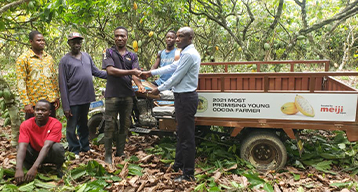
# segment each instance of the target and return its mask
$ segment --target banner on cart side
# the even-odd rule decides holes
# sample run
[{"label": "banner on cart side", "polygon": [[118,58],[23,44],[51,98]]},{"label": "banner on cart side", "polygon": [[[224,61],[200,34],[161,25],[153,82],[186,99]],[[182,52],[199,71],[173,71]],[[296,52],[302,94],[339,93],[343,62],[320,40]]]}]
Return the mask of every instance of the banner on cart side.
[{"label": "banner on cart side", "polygon": [[315,94],[275,93],[199,93],[199,103],[196,117],[211,117],[234,118],[276,119],[294,120],[331,121],[354,122],[356,118],[357,104],[357,94]]}]

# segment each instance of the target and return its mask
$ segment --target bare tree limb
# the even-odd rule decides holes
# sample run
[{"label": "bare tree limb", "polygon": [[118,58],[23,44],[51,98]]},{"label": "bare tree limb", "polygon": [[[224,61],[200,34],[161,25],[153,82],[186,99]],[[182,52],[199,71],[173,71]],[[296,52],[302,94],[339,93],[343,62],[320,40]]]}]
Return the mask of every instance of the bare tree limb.
[{"label": "bare tree limb", "polygon": [[0,15],[6,11],[10,8],[21,4],[25,2],[27,2],[30,0],[20,0],[7,4],[4,6],[0,8]]}]

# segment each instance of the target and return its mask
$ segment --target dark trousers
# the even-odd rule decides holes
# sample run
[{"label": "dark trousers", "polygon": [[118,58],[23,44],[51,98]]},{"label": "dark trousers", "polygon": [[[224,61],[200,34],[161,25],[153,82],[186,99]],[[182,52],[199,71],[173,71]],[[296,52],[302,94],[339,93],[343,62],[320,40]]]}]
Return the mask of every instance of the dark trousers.
[{"label": "dark trousers", "polygon": [[[72,115],[72,116],[67,119],[66,136],[69,146],[69,150],[70,152],[74,152],[75,154],[79,154],[80,150],[85,152],[89,150],[90,150],[89,143],[89,131],[87,123],[88,121],[88,117],[87,117],[89,109],[89,103],[85,104],[72,106],[70,108]],[[77,139],[76,130],[79,138],[79,140]]]},{"label": "dark trousers", "polygon": [[[50,116],[54,118],[56,118],[56,110],[54,104],[54,102],[49,104],[51,104],[50,108],[51,106],[50,111],[51,111]],[[25,113],[25,120],[30,119],[28,118],[34,117],[34,113]],[[32,108],[35,109],[35,107]]]},{"label": "dark trousers", "polygon": [[[54,143],[49,151],[47,155],[43,161],[42,164],[48,163],[55,164],[57,168],[60,168],[64,162],[65,160],[65,151],[63,146],[59,143]],[[38,157],[39,153],[34,149],[32,148],[30,144],[28,144],[26,152],[26,155],[24,165],[26,169],[30,169]]]},{"label": "dark trousers", "polygon": [[[118,131],[117,136],[119,134],[123,134],[127,135],[131,122],[130,116],[131,116],[133,105],[133,97],[112,97],[110,98],[106,98],[105,101],[105,122],[104,137],[108,139],[113,139],[114,133]],[[116,122],[118,122],[117,117],[119,113],[120,121],[120,126],[119,130],[117,130]]]},{"label": "dark trousers", "polygon": [[198,94],[194,91],[195,92],[181,93],[174,93],[175,101],[175,111],[177,123],[178,123],[177,128],[177,133],[178,139],[176,147],[176,151],[174,167],[181,168],[184,175],[194,176],[196,146],[195,145],[195,115],[197,111],[198,101]]}]

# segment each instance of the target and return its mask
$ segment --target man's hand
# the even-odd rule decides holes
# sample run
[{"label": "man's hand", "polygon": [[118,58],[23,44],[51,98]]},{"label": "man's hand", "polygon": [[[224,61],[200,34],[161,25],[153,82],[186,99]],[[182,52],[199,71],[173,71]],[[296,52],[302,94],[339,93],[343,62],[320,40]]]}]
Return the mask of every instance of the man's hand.
[{"label": "man's hand", "polygon": [[60,100],[57,98],[54,103],[55,109],[56,111],[60,106]]},{"label": "man's hand", "polygon": [[15,173],[15,180],[17,184],[22,184],[20,183],[24,182],[24,174],[22,168],[18,169],[17,169]]},{"label": "man's hand", "polygon": [[25,181],[28,181],[26,182],[34,180],[37,173],[37,168],[33,166],[32,166],[28,172],[27,173],[25,177]]},{"label": "man's hand", "polygon": [[143,72],[135,68],[133,69],[132,70],[132,75],[138,76],[139,77],[142,73]]},{"label": "man's hand", "polygon": [[29,113],[33,114],[34,112],[32,104],[29,104],[25,106],[24,109],[26,113]]},{"label": "man's hand", "polygon": [[146,72],[142,72],[142,74],[140,76],[141,79],[146,79],[152,76],[151,71],[144,71]]},{"label": "man's hand", "polygon": [[73,116],[71,112],[72,111],[64,111],[64,113],[67,119]]},{"label": "man's hand", "polygon": [[145,87],[143,86],[138,86],[138,92],[143,93],[147,92],[146,91]]},{"label": "man's hand", "polygon": [[157,89],[159,88],[154,88],[153,90],[148,93],[150,93],[154,95],[157,95],[161,92]]}]

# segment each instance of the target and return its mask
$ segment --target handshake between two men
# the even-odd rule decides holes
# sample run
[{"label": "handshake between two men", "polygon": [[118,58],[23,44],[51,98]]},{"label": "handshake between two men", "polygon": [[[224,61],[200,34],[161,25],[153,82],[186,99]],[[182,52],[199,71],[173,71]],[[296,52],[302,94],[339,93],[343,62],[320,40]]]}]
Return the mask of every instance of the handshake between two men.
[{"label": "handshake between two men", "polygon": [[[135,75],[135,76],[145,80],[152,76],[151,71],[141,71],[137,69],[133,69],[133,75]],[[160,91],[159,91],[156,86],[156,88],[154,88],[150,91],[148,91],[149,94],[158,95]],[[142,93],[146,92],[146,90],[143,85],[139,86],[138,87],[138,92]]]}]

